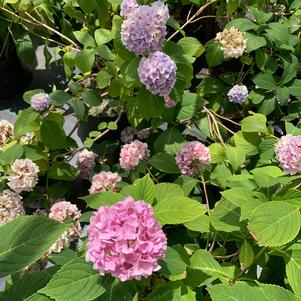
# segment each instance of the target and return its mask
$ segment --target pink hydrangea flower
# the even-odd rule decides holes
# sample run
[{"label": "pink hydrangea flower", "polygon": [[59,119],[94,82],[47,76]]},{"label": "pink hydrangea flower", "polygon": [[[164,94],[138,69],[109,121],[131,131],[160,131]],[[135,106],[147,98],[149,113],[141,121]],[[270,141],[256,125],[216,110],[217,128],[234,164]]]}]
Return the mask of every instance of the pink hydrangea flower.
[{"label": "pink hydrangea flower", "polygon": [[116,190],[116,184],[122,180],[118,173],[108,172],[103,171],[95,175],[92,180],[92,184],[90,190],[89,188],[89,193],[92,194],[99,192],[109,191],[113,191]]},{"label": "pink hydrangea flower", "polygon": [[281,137],[275,146],[275,151],[277,156],[280,163],[281,168],[283,169],[286,174],[294,175],[298,173],[301,173],[301,136],[293,136],[289,134],[288,135]]},{"label": "pink hydrangea flower", "polygon": [[33,189],[36,185],[38,181],[38,178],[39,168],[34,162],[29,159],[17,159],[13,164],[11,168],[13,173],[13,175],[9,177],[9,179],[8,186],[13,190],[18,193],[21,193],[22,191],[26,191],[28,192],[33,190]]},{"label": "pink hydrangea flower", "polygon": [[124,17],[126,17],[134,10],[138,7],[138,4],[136,0],[123,0],[120,6],[120,15]]},{"label": "pink hydrangea flower", "polygon": [[84,179],[89,179],[89,177],[95,166],[95,162],[96,154],[93,152],[86,149],[85,149],[79,153],[79,156],[77,161],[77,165],[80,172],[81,177]]},{"label": "pink hydrangea flower", "polygon": [[76,240],[79,236],[81,231],[81,227],[79,219],[81,214],[76,205],[70,203],[66,201],[61,201],[53,204],[48,215],[50,219],[54,220],[61,223],[66,223],[70,218],[73,222],[73,223],[68,230],[64,232],[61,236],[51,247],[44,255],[43,257],[46,257],[52,253],[58,253],[62,251],[69,244],[70,240]]},{"label": "pink hydrangea flower", "polygon": [[91,218],[88,228],[88,238],[86,260],[92,262],[95,269],[99,270],[101,275],[108,273],[122,281],[134,279],[140,280],[141,278],[150,276],[154,271],[158,271],[160,267],[157,261],[163,258],[167,247],[167,239],[158,221],[154,219],[152,207],[143,201],[135,202],[132,197],[128,197],[111,207],[104,206],[99,208],[98,212]]},{"label": "pink hydrangea flower", "polygon": [[146,160],[150,157],[150,152],[146,143],[143,143],[138,140],[135,140],[129,144],[125,144],[122,148],[120,153],[120,157],[119,161],[122,168],[128,171],[133,170],[139,164],[140,160]]},{"label": "pink hydrangea flower", "polygon": [[209,149],[205,145],[200,142],[196,141],[192,141],[184,144],[176,156],[176,162],[182,174],[192,176],[198,174],[204,166],[209,164],[210,160],[210,156]]},{"label": "pink hydrangea flower", "polygon": [[46,93],[40,93],[33,95],[31,98],[31,107],[35,110],[39,112],[40,112],[44,111],[50,107],[51,101],[50,96]]},{"label": "pink hydrangea flower", "polygon": [[0,149],[2,149],[7,143],[8,142],[14,139],[14,128],[12,124],[9,121],[5,120],[0,120]]}]

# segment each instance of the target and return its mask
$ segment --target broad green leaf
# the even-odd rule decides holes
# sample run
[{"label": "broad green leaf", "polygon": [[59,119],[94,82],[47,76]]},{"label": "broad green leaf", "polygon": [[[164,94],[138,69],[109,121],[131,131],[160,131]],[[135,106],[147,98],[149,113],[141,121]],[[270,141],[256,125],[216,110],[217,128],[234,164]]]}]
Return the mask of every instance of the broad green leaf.
[{"label": "broad green leaf", "polygon": [[29,108],[24,110],[19,111],[18,117],[14,125],[14,131],[16,136],[19,137],[28,133],[29,132],[34,132],[39,130],[40,129],[40,125],[39,114],[31,109],[33,108]]},{"label": "broad green leaf", "polygon": [[213,258],[211,253],[205,250],[199,249],[201,250],[198,250],[191,256],[190,261],[190,266],[191,268],[200,270],[205,273],[211,276],[213,276],[217,278],[222,277],[228,277],[227,275],[217,261]]},{"label": "broad green leaf", "polygon": [[170,183],[160,183],[156,185],[155,184],[154,194],[157,201],[160,201],[164,199],[165,198],[182,197],[186,196],[184,194],[184,192],[179,185]]},{"label": "broad green leaf", "polygon": [[108,71],[104,70],[100,70],[96,77],[96,79],[97,87],[101,89],[106,88],[108,86],[109,86],[112,76]]},{"label": "broad green leaf", "polygon": [[253,263],[254,257],[254,253],[252,248],[250,244],[247,240],[244,240],[244,241],[240,249],[239,256],[239,261],[242,268],[247,267],[248,267]]},{"label": "broad green leaf", "polygon": [[257,242],[261,246],[266,246],[270,247],[281,246],[292,241],[296,237],[300,230],[301,223],[299,206],[294,205],[289,203],[272,201],[263,204],[257,207],[253,212],[250,218],[248,227],[253,236]]},{"label": "broad green leaf", "polygon": [[180,39],[177,44],[182,48],[186,55],[193,56],[197,56],[199,52],[203,50],[204,47],[197,38],[193,37],[185,37],[181,39]]},{"label": "broad green leaf", "polygon": [[54,162],[50,167],[48,171],[48,175],[49,179],[59,180],[70,181],[74,181],[76,178],[78,174],[78,172],[76,168],[65,162]]},{"label": "broad green leaf", "polygon": [[24,301],[53,301],[53,299],[51,299],[48,297],[44,295],[36,293],[37,294],[34,294],[31,296],[25,299]]},{"label": "broad green leaf", "polygon": [[288,87],[289,89],[289,94],[296,97],[301,97],[301,80],[299,79],[295,79],[292,84]]},{"label": "broad green leaf", "polygon": [[221,144],[217,143],[212,143],[214,144],[210,144],[209,147],[210,157],[211,155],[210,163],[213,164],[221,162],[225,159],[225,149]]},{"label": "broad green leaf", "polygon": [[85,47],[86,46],[88,46],[95,47],[95,43],[93,38],[88,32],[82,31],[74,31],[73,33],[78,41]]},{"label": "broad green leaf", "polygon": [[16,219],[0,227],[0,264],[1,268],[0,273],[0,278],[16,272],[33,263],[41,257],[61,235],[67,227],[67,225],[58,223],[44,217],[32,216],[24,216]]},{"label": "broad green leaf", "polygon": [[184,197],[179,197],[169,198],[169,197],[160,201],[154,208],[154,212],[156,217],[161,224],[181,224],[195,219],[199,216],[203,215],[207,211],[205,207],[197,201]]},{"label": "broad green leaf", "polygon": [[32,96],[33,96],[40,93],[44,93],[46,92],[42,89],[33,89],[35,90],[30,90],[25,92],[23,95],[23,100],[29,104],[31,104],[31,100]]},{"label": "broad green leaf", "polygon": [[160,171],[167,173],[180,173],[178,166],[176,164],[175,158],[172,156],[166,153],[160,152],[162,153],[157,153],[151,157],[149,161],[148,162],[150,165],[154,167]]},{"label": "broad green leaf", "polygon": [[187,176],[183,175],[179,176],[181,177],[176,178],[178,179],[173,183],[180,185],[185,194],[185,196],[188,196],[190,193],[199,182],[198,180],[192,177]]},{"label": "broad green leaf", "polygon": [[24,63],[29,64],[33,64],[34,61],[36,57],[35,52],[33,48],[33,44],[31,38],[27,33],[25,36],[23,36],[15,41],[18,55],[20,57]]},{"label": "broad green leaf", "polygon": [[255,35],[250,33],[245,33],[245,37],[247,40],[247,46],[246,48],[247,52],[250,52],[258,49],[265,46],[267,43],[266,39],[264,37]]},{"label": "broad green leaf", "polygon": [[232,167],[235,172],[246,160],[246,155],[241,147],[234,147],[227,145],[225,149],[225,151],[226,159],[228,160]]},{"label": "broad green leaf", "polygon": [[133,188],[133,192],[132,196],[137,200],[143,200],[148,203],[152,204],[154,200],[155,195],[154,194],[155,187],[154,183],[148,174],[142,178],[135,181],[132,186]]},{"label": "broad green leaf", "polygon": [[258,133],[250,133],[239,131],[233,136],[232,140],[233,139],[236,146],[243,150],[244,153],[251,156],[256,155],[258,152],[258,145],[260,144],[261,140],[261,139]]},{"label": "broad green leaf", "polygon": [[178,120],[185,120],[190,119],[197,115],[203,103],[203,99],[198,95],[194,93],[184,93],[181,103],[181,107],[177,117]]},{"label": "broad green leaf", "polygon": [[67,102],[71,100],[72,96],[64,91],[60,90],[56,90],[49,95],[51,99],[52,104],[58,106],[62,106],[67,103]]},{"label": "broad green leaf", "polygon": [[23,146],[15,141],[13,141],[6,145],[0,152],[0,158],[1,164],[5,165],[9,165],[13,163],[16,160],[21,158],[23,154],[24,151]]},{"label": "broad green leaf", "polygon": [[75,58],[75,62],[77,66],[80,70],[84,74],[92,71],[92,69],[95,59],[95,50],[93,49],[84,49],[79,52],[78,52]]},{"label": "broad green leaf", "polygon": [[276,89],[277,85],[277,84],[272,74],[273,73],[268,72],[264,73],[260,73],[254,77],[253,81],[259,89],[260,88],[261,88],[265,90],[272,91]]},{"label": "broad green leaf", "polygon": [[111,31],[103,28],[101,28],[96,30],[94,36],[95,34],[95,40],[98,46],[101,45],[105,44],[112,40],[112,38]]},{"label": "broad green leaf", "polygon": [[87,104],[91,106],[99,106],[101,103],[101,98],[100,94],[95,91],[96,90],[89,89],[85,89],[81,95],[81,97],[84,101]]},{"label": "broad green leaf", "polygon": [[203,232],[207,233],[211,232],[212,228],[210,225],[210,219],[208,215],[201,215],[201,216],[193,220],[186,223],[184,223],[184,225],[187,229],[198,232]]},{"label": "broad green leaf", "polygon": [[66,145],[66,135],[63,128],[61,124],[52,119],[46,117],[43,121],[41,127],[41,137],[43,144],[53,150],[56,149],[61,149],[65,147]]},{"label": "broad green leaf", "polygon": [[281,22],[273,22],[268,25],[268,29],[266,29],[266,31],[269,37],[282,43],[283,44],[287,45],[289,41],[289,36],[290,34],[288,29],[286,25],[279,23]]},{"label": "broad green leaf", "polygon": [[48,257],[49,261],[56,265],[61,266],[65,265],[66,264],[70,261],[77,257],[76,252],[71,250],[72,249],[64,249],[62,252],[58,253],[53,253],[49,256]]},{"label": "broad green leaf", "polygon": [[265,132],[267,131],[266,124],[267,120],[265,116],[262,114],[258,114],[256,113],[251,116],[244,118],[241,122],[242,131],[245,132]]},{"label": "broad green leaf", "polygon": [[266,166],[264,167],[256,168],[250,171],[254,175],[254,179],[256,183],[259,187],[268,187],[272,186],[281,182],[281,178],[279,177],[284,176],[284,175],[283,171],[279,168],[275,166]]},{"label": "broad green leaf", "polygon": [[76,258],[65,265],[57,272],[47,285],[46,287],[42,288],[39,292],[48,296],[58,301],[88,301],[93,300],[104,293],[105,289],[99,284],[99,280],[100,276],[98,271],[93,269],[92,264],[86,262],[84,258],[80,257],[81,258]]},{"label": "broad green leaf", "polygon": [[87,202],[87,203],[90,208],[97,209],[102,206],[109,206],[113,205],[119,201],[123,200],[125,197],[124,195],[119,193],[107,191],[108,192],[102,192],[89,195],[81,198],[82,199]]},{"label": "broad green leaf", "polygon": [[224,59],[224,55],[221,49],[220,50],[220,45],[217,43],[212,43],[207,47],[206,54],[206,60],[208,64],[209,67],[213,67],[218,65],[222,63]]},{"label": "broad green leaf", "polygon": [[258,27],[259,26],[252,21],[244,18],[235,18],[235,19],[229,22],[225,27],[225,29],[236,28],[244,32],[254,29],[255,31]]}]

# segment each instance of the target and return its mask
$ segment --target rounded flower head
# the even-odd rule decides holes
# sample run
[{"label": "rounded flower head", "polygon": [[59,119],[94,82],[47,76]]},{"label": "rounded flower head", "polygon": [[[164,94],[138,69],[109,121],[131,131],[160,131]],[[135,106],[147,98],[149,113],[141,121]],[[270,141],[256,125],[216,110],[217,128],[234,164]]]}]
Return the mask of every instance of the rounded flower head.
[{"label": "rounded flower head", "polygon": [[225,57],[236,58],[238,58],[243,55],[244,52],[246,48],[247,42],[245,38],[243,33],[237,29],[233,28],[226,30],[222,32],[217,33],[216,38],[215,38],[220,44]]},{"label": "rounded flower head", "polygon": [[15,161],[11,167],[13,174],[13,175],[9,177],[9,179],[8,186],[13,190],[18,193],[20,193],[23,191],[28,191],[26,192],[32,191],[32,190],[36,185],[38,181],[38,179],[39,167],[33,162],[29,159],[19,159]]},{"label": "rounded flower head", "polygon": [[61,252],[63,248],[69,244],[70,240],[74,240],[78,238],[80,234],[81,230],[81,226],[79,221],[81,214],[76,205],[70,203],[66,201],[61,201],[53,204],[48,215],[50,219],[54,220],[60,223],[65,223],[72,219],[73,223],[68,230],[65,231],[61,236],[51,247],[44,255],[46,258],[49,254]]},{"label": "rounded flower head", "polygon": [[110,191],[115,191],[116,189],[116,184],[122,180],[118,173],[108,172],[103,171],[98,174],[95,175],[92,180],[92,184],[90,190],[89,188],[89,193],[92,194],[99,192]]},{"label": "rounded flower head", "polygon": [[16,193],[10,190],[4,190],[1,196],[0,197],[0,226],[5,224],[13,220],[18,217],[25,215],[25,213],[22,202],[22,197],[20,196]]},{"label": "rounded flower head", "polygon": [[6,120],[1,120],[0,123],[0,149],[1,149],[5,146],[7,142],[14,139],[14,128],[12,124]]},{"label": "rounded flower head", "polygon": [[247,87],[244,85],[234,85],[230,90],[227,95],[230,102],[241,104],[245,103],[244,102],[247,98],[249,93]]},{"label": "rounded flower head", "polygon": [[298,173],[301,173],[301,136],[293,136],[289,134],[288,135],[281,137],[275,146],[275,151],[277,156],[280,163],[281,168],[283,169],[286,174],[294,175]]},{"label": "rounded flower head", "polygon": [[162,48],[166,33],[166,23],[168,19],[169,15],[167,6],[158,1],[149,6],[150,5],[143,5],[131,10],[131,11],[127,16],[122,25],[121,32],[121,36],[122,42],[129,51],[134,52],[139,55],[143,55],[147,53],[162,49]]},{"label": "rounded flower head", "polygon": [[125,144],[122,148],[120,153],[120,157],[119,161],[122,168],[128,171],[135,169],[138,165],[141,159],[142,160],[146,160],[150,157],[150,152],[146,143],[141,142],[137,140],[135,140],[129,144]]},{"label": "rounded flower head", "polygon": [[44,111],[50,107],[50,104],[51,100],[49,95],[45,93],[40,93],[33,95],[31,98],[31,107],[35,110],[39,112],[40,112]]},{"label": "rounded flower head", "polygon": [[123,0],[123,1],[120,6],[120,15],[124,17],[126,17],[134,10],[138,7],[138,4],[136,0]]},{"label": "rounded flower head", "polygon": [[124,143],[129,143],[133,141],[134,139],[135,134],[136,136],[136,131],[133,127],[129,126],[125,128],[124,128],[121,133],[120,140]]},{"label": "rounded flower head", "polygon": [[95,166],[95,162],[96,154],[91,151],[89,151],[86,149],[85,149],[79,153],[79,156],[77,161],[77,165],[80,172],[81,177],[84,179],[89,179],[89,177]]},{"label": "rounded flower head", "polygon": [[167,240],[165,235],[160,226],[159,222],[154,219],[152,207],[143,201],[135,202],[132,197],[128,197],[111,207],[104,206],[99,208],[98,212],[91,218],[88,228],[88,238],[86,260],[92,262],[95,269],[99,270],[100,274],[110,273],[112,276],[124,281],[135,279],[139,280],[143,277],[148,277],[155,271],[159,270],[158,260],[163,259],[167,246]]},{"label": "rounded flower head", "polygon": [[176,162],[182,174],[192,176],[197,175],[203,167],[209,164],[211,158],[210,155],[209,150],[205,145],[200,142],[196,141],[192,141],[184,144],[176,156]]},{"label": "rounded flower head", "polygon": [[152,94],[158,94],[162,96],[165,96],[170,94],[174,85],[176,81],[176,71],[177,67],[173,60],[166,54],[157,50],[148,57],[143,57],[140,62],[138,68],[138,74],[140,80]]}]

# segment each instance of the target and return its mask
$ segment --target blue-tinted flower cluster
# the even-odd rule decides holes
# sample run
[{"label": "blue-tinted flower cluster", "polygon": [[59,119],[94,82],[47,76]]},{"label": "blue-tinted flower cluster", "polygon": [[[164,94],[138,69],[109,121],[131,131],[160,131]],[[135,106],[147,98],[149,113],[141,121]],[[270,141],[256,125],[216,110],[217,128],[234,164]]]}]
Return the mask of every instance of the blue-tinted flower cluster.
[{"label": "blue-tinted flower cluster", "polygon": [[230,90],[227,95],[230,102],[241,104],[245,103],[244,102],[247,98],[249,93],[247,87],[244,85],[234,85]]}]

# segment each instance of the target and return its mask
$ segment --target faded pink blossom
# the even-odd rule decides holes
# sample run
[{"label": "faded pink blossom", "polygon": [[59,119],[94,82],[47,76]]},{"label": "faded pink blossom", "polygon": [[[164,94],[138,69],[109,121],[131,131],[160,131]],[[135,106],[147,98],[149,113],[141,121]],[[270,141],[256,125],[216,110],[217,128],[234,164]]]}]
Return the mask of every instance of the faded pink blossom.
[{"label": "faded pink blossom", "polygon": [[138,165],[141,160],[146,160],[150,157],[150,152],[146,143],[143,143],[138,140],[134,140],[134,141],[128,144],[125,144],[122,148],[120,153],[120,157],[119,161],[122,168],[128,171],[133,170]]},{"label": "faded pink blossom", "polygon": [[184,144],[176,156],[176,162],[182,174],[191,176],[199,174],[199,173],[203,167],[209,164],[210,160],[210,156],[209,149],[205,145],[200,142],[196,141],[192,141]]},{"label": "faded pink blossom", "polygon": [[151,206],[143,201],[135,201],[129,196],[122,201],[117,203],[112,207],[104,206],[100,207],[97,213],[92,216],[88,230],[88,238],[86,260],[92,262],[94,269],[98,269],[101,275],[108,273],[122,281],[134,279],[140,280],[141,278],[150,276],[154,271],[158,271],[160,267],[157,261],[163,258],[167,247],[167,240],[165,235],[160,226],[159,222],[155,220]]},{"label": "faded pink blossom", "polygon": [[5,224],[17,218],[18,217],[25,215],[25,213],[22,201],[22,197],[16,193],[10,190],[4,190],[1,196],[0,197],[0,227]]},{"label": "faded pink blossom", "polygon": [[136,0],[123,0],[120,6],[120,15],[124,17],[126,17],[133,11],[138,7],[138,4]]},{"label": "faded pink blossom", "polygon": [[93,152],[86,149],[83,149],[79,154],[78,160],[77,161],[77,165],[80,172],[81,177],[84,179],[89,179],[90,174],[92,173],[93,169],[95,166],[95,162],[96,154]]},{"label": "faded pink blossom", "polygon": [[72,219],[73,223],[68,230],[65,231],[61,236],[51,247],[44,255],[43,257],[46,257],[52,253],[57,253],[62,251],[69,244],[70,240],[76,240],[79,236],[81,232],[81,227],[79,219],[81,214],[76,205],[66,201],[61,201],[53,204],[51,208],[50,207],[49,218],[61,223],[65,223]]},{"label": "faded pink blossom", "polygon": [[298,173],[301,173],[301,136],[293,136],[289,134],[288,135],[281,137],[275,146],[275,151],[277,156],[280,163],[280,167],[283,169],[286,174],[294,175]]},{"label": "faded pink blossom", "polygon": [[122,180],[118,173],[108,172],[103,171],[98,174],[95,175],[92,180],[92,184],[89,193],[92,194],[99,192],[110,191],[115,191],[116,189],[116,184]]},{"label": "faded pink blossom", "polygon": [[13,190],[18,193],[21,193],[22,191],[26,191],[28,192],[33,190],[33,189],[36,185],[38,181],[38,178],[39,168],[34,162],[29,159],[19,159],[15,161],[11,167],[13,174],[13,175],[9,177],[9,179],[8,186]]},{"label": "faded pink blossom", "polygon": [[136,131],[133,127],[129,126],[125,128],[124,128],[121,133],[120,140],[124,143],[129,143],[133,141],[134,139],[135,134],[136,136]]},{"label": "faded pink blossom", "polygon": [[9,121],[5,120],[1,120],[0,123],[0,149],[2,149],[7,143],[8,142],[14,139],[14,128],[12,124]]},{"label": "faded pink blossom", "polygon": [[171,108],[176,106],[176,102],[169,96],[164,96],[165,106],[167,108]]}]

